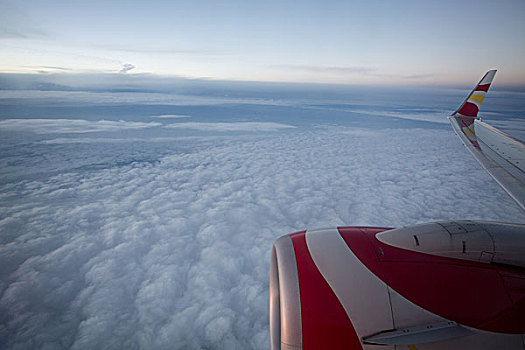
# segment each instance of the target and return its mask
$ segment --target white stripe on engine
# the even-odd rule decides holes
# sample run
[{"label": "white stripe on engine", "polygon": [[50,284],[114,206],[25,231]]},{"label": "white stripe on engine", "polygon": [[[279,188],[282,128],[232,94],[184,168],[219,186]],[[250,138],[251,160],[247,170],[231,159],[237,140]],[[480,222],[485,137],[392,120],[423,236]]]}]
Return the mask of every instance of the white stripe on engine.
[{"label": "white stripe on engine", "polygon": [[394,328],[387,288],[386,284],[370,272],[359,260],[348,247],[336,229],[306,231],[306,242],[311,256],[318,269],[341,303],[360,338],[381,330]]}]

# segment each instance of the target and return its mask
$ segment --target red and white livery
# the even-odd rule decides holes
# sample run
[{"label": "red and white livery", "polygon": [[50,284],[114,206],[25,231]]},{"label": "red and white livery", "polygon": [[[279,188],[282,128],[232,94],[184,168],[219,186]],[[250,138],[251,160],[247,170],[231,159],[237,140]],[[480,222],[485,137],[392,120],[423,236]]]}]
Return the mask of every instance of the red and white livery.
[{"label": "red and white livery", "polygon": [[449,118],[454,130],[467,148],[475,158],[521,208],[525,211],[525,148],[524,144],[484,122],[478,116],[479,109],[494,78],[496,70],[490,70],[485,75],[461,105]]},{"label": "red and white livery", "polygon": [[[272,349],[500,349],[525,349],[525,225],[488,222],[456,221],[424,224],[395,229],[374,227],[343,227],[297,232],[280,238],[273,244],[270,283],[270,328]],[[476,124],[479,107],[496,72],[489,71],[450,119],[463,141],[478,149],[478,156],[493,160],[484,154]]]}]

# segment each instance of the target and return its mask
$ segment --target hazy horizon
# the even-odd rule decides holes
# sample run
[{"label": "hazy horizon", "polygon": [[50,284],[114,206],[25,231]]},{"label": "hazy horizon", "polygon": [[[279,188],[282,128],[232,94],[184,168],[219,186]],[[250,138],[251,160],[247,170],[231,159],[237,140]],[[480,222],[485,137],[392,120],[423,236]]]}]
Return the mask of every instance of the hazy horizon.
[{"label": "hazy horizon", "polygon": [[[250,89],[260,89],[266,87],[272,89],[297,89],[304,88],[323,89],[323,87],[336,91],[338,89],[357,88],[370,89],[377,88],[394,89],[447,89],[470,90],[485,72],[472,76],[471,83],[443,84],[432,83],[398,84],[380,83],[368,84],[307,82],[291,81],[286,82],[280,81],[230,80],[210,78],[191,78],[173,75],[160,75],[148,73],[135,73],[131,74],[86,72],[82,73],[66,72],[48,73],[0,73],[0,90],[30,90],[53,91],[93,91],[158,92],[175,92],[181,89],[224,89],[228,90],[245,88]],[[525,84],[507,85],[498,82],[497,77],[490,91],[506,91],[525,92]]]}]

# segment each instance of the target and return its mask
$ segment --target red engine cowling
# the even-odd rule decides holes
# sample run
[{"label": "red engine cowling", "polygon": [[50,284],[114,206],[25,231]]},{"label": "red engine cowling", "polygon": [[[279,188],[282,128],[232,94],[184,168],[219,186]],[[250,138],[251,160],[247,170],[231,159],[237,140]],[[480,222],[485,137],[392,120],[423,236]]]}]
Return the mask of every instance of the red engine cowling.
[{"label": "red engine cowling", "polygon": [[272,349],[415,349],[504,348],[523,349],[525,326],[525,253],[523,238],[525,226],[493,223],[463,221],[420,225],[399,229],[368,227],[347,227],[299,232],[281,237],[275,242],[272,252],[270,287],[270,328]]}]

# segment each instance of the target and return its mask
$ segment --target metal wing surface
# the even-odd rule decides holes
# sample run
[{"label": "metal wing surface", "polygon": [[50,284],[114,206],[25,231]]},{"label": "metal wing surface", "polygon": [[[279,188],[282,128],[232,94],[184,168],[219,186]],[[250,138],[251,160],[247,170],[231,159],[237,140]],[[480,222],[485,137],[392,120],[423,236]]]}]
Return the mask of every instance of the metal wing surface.
[{"label": "metal wing surface", "polygon": [[454,130],[471,153],[486,170],[522,209],[525,210],[525,144],[480,120],[478,113],[480,107],[495,75],[496,70],[490,70],[480,81],[457,110],[449,118]]}]

